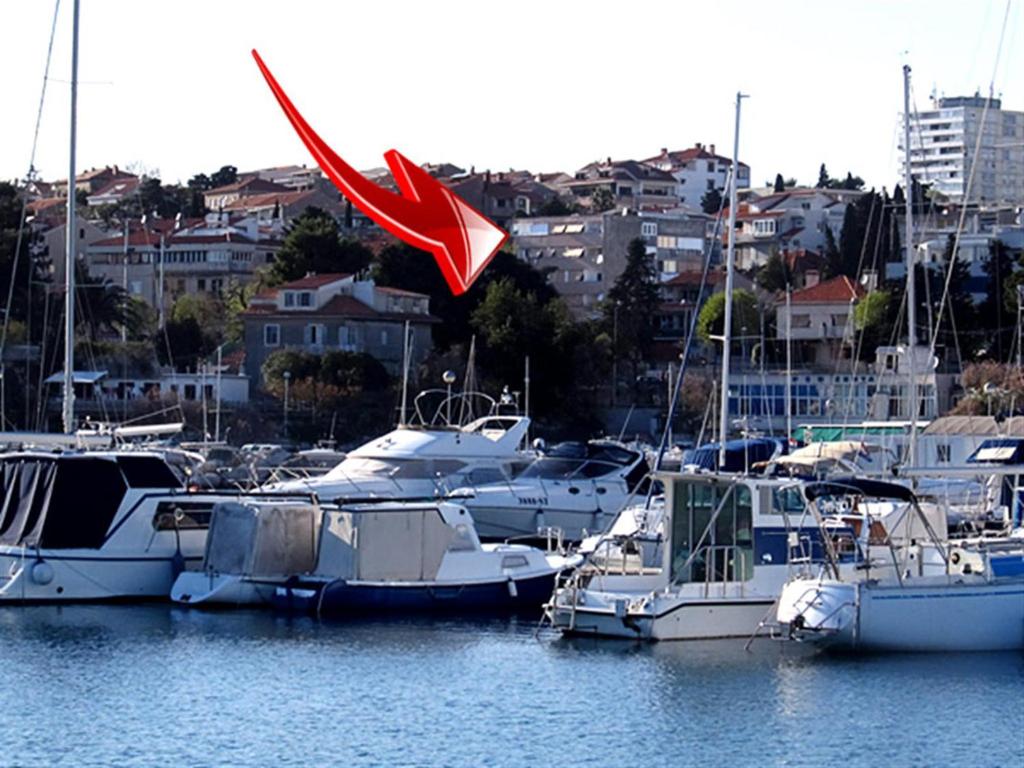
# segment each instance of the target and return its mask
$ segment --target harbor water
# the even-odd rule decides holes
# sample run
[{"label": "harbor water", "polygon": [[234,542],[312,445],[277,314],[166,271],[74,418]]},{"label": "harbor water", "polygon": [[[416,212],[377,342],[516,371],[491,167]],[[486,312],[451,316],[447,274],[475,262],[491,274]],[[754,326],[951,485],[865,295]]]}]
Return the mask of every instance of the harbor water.
[{"label": "harbor water", "polygon": [[156,604],[140,606],[43,606],[0,610],[0,765],[353,766],[659,766],[663,765],[750,766],[1024,766],[1024,732],[1020,720],[1024,691],[1024,655],[1017,653],[844,658],[813,655],[763,639],[746,652],[742,642],[640,644],[562,639],[526,620],[322,622],[255,611],[205,613]]}]

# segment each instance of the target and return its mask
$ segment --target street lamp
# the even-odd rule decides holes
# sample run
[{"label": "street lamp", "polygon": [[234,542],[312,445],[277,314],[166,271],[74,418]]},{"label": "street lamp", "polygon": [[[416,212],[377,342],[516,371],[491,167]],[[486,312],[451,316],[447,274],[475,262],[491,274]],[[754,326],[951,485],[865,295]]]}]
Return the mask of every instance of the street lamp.
[{"label": "street lamp", "polygon": [[284,381],[284,394],[283,409],[284,429],[286,438],[288,434],[288,422],[289,400],[289,391],[291,376],[291,371],[285,371],[283,375]]},{"label": "street lamp", "polygon": [[446,419],[449,426],[451,423],[451,408],[452,386],[455,382],[457,377],[455,372],[449,369],[443,372],[442,378],[447,387],[446,410]]}]

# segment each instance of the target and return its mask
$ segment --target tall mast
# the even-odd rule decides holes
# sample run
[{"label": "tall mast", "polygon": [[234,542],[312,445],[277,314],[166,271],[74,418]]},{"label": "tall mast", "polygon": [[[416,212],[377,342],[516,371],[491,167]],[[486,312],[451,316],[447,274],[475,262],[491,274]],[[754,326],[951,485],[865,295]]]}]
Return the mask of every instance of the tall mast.
[{"label": "tall mast", "polygon": [[728,432],[728,398],[732,312],[732,299],[734,275],[735,229],[737,198],[738,161],[741,99],[745,96],[737,91],[736,98],[734,146],[733,152],[731,180],[729,194],[730,194],[726,264],[725,302],[723,332],[723,347],[719,437],[720,441],[719,458],[719,468],[724,467],[726,456],[725,444]]},{"label": "tall mast", "polygon": [[75,301],[74,296],[77,235],[76,204],[76,152],[77,92],[79,21],[79,0],[73,0],[73,11],[72,59],[70,117],[70,137],[66,237],[65,272],[65,342],[63,396],[63,427],[66,434],[74,432],[74,384],[73,380],[74,358],[74,315]]},{"label": "tall mast", "polygon": [[905,215],[905,239],[907,279],[906,287],[907,305],[908,339],[907,367],[909,380],[908,397],[910,416],[910,433],[908,457],[908,466],[916,466],[918,401],[915,356],[916,336],[916,308],[914,270],[916,261],[913,243],[913,215],[912,210],[913,194],[911,166],[910,125],[910,65],[903,66],[904,89],[904,147],[905,151],[904,174],[906,210]]}]

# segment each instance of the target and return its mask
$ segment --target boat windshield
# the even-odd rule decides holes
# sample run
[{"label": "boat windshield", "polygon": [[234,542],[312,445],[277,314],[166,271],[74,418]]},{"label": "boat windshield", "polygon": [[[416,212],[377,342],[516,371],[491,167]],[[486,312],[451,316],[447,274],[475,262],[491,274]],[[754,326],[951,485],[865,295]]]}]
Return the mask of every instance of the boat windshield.
[{"label": "boat windshield", "polygon": [[525,469],[520,477],[526,479],[532,478],[543,479],[597,478],[617,472],[632,465],[640,457],[634,452],[617,446],[597,443],[563,443],[555,446]]},{"label": "boat windshield", "polygon": [[330,479],[362,478],[383,479],[432,479],[453,474],[467,466],[467,462],[451,459],[391,459],[352,457],[346,459],[324,476]]}]

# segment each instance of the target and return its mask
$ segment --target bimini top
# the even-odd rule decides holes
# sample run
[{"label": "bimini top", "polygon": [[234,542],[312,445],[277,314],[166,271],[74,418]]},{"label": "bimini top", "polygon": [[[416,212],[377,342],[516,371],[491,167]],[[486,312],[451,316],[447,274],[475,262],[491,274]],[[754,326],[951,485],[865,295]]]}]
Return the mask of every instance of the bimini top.
[{"label": "bimini top", "polygon": [[876,498],[894,499],[903,501],[914,502],[916,497],[909,488],[895,483],[851,477],[837,478],[827,481],[809,483],[804,486],[804,492],[807,499],[811,500],[826,496],[841,496],[858,495]]}]

